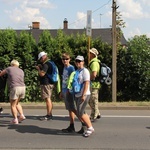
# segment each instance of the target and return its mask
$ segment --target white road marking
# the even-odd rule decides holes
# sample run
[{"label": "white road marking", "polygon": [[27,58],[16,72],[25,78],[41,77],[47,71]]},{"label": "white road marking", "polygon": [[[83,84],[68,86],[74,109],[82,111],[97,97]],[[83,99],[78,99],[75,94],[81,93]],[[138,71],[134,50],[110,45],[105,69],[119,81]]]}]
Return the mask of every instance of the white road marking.
[{"label": "white road marking", "polygon": [[[105,118],[150,118],[150,116],[137,116],[123,115],[103,115],[100,117]],[[0,118],[3,117],[9,117],[13,115],[9,114],[0,114]],[[42,115],[26,115],[26,117],[32,117],[30,116],[35,117],[39,117]],[[54,115],[55,118],[55,116],[58,117],[70,117],[67,115]]]},{"label": "white road marking", "polygon": [[133,116],[119,115],[104,115],[101,117],[108,118],[150,118],[150,116]]}]

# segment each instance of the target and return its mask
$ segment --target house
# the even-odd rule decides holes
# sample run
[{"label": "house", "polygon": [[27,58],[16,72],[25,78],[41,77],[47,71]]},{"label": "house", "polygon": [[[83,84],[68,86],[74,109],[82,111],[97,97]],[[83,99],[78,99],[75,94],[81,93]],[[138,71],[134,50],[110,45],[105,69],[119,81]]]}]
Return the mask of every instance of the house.
[{"label": "house", "polygon": [[[109,44],[112,44],[112,29],[110,28],[98,28],[100,29],[96,28],[98,29],[92,29],[92,38],[94,39],[99,37],[101,38],[103,42],[105,42]],[[37,43],[39,39],[39,35],[43,32],[43,29],[40,29],[40,22],[32,22],[32,26],[28,26],[30,27],[30,30],[28,29],[24,31],[31,32]],[[83,29],[69,29],[68,26],[68,22],[66,18],[65,18],[63,22],[63,27],[62,31],[66,34],[69,35],[73,34],[76,35],[77,33],[81,34],[86,33],[86,29],[85,28]],[[47,29],[45,30],[49,30],[53,38],[54,37],[57,35],[57,31],[61,29]],[[127,43],[126,39],[125,38],[123,34],[120,40],[120,41],[122,45],[126,45]],[[19,35],[19,33],[24,30],[17,30],[16,31]]]}]

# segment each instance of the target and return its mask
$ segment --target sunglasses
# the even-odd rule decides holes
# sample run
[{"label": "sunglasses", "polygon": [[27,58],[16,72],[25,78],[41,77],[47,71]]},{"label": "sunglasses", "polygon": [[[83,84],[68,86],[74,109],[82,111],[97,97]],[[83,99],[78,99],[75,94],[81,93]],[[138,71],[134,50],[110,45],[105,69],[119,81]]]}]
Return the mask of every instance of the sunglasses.
[{"label": "sunglasses", "polygon": [[69,60],[69,58],[62,58],[62,60]]},{"label": "sunglasses", "polygon": [[76,64],[77,63],[83,62],[80,60],[75,60]]}]

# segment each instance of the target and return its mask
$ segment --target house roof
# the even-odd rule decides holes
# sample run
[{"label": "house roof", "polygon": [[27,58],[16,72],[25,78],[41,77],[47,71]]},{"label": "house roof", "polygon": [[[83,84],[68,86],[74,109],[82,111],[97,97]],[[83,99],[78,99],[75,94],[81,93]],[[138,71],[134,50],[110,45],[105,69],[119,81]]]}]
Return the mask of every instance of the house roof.
[{"label": "house roof", "polygon": [[[112,33],[111,28],[102,28],[98,29],[92,29],[92,36],[91,36],[93,39],[101,37],[99,38],[101,38],[103,42],[105,42],[109,44],[112,44]],[[37,43],[39,39],[39,35],[44,31],[43,29],[33,29],[29,30],[29,29],[27,30],[16,30],[17,34],[18,34],[22,31],[31,32],[36,41]],[[81,34],[86,33],[86,29],[61,29],[64,33],[68,35],[72,35],[70,34],[76,35],[77,33]],[[52,37],[56,37],[58,30],[60,30],[60,29],[46,29],[46,30],[50,30],[49,31]],[[125,38],[123,34],[120,40],[120,41],[122,45],[126,45],[127,43],[126,39]]]}]

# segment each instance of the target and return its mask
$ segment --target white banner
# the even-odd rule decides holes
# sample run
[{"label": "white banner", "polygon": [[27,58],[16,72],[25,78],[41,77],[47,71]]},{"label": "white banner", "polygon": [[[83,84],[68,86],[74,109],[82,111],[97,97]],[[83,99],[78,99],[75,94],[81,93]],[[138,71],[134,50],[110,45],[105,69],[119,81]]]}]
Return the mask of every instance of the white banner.
[{"label": "white banner", "polygon": [[92,12],[93,11],[89,10],[87,12],[87,20],[86,33],[87,36],[91,36],[92,34],[92,24],[91,26],[92,18]]}]

